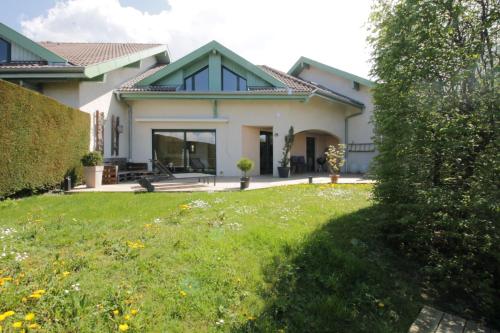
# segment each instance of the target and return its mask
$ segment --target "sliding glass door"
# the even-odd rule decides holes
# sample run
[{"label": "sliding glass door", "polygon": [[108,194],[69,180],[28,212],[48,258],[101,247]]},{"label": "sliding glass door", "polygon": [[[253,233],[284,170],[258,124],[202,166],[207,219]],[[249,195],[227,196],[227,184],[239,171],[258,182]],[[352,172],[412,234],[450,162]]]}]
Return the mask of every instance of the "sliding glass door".
[{"label": "sliding glass door", "polygon": [[216,174],[216,134],[215,130],[153,130],[153,158],[160,161],[174,173],[197,172]]}]

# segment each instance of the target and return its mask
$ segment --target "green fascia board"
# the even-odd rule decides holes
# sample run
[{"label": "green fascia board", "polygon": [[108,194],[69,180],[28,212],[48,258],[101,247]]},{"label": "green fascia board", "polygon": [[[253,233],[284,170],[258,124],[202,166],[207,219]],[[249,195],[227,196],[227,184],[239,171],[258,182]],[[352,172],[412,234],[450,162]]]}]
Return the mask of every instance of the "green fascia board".
[{"label": "green fascia board", "polygon": [[4,36],[5,38],[35,54],[50,63],[67,63],[68,61],[37,43],[28,38],[0,22],[0,36]]},{"label": "green fascia board", "polygon": [[261,78],[275,87],[286,88],[283,83],[261,69],[227,48],[216,41],[212,41],[167,66],[152,75],[145,78],[137,83],[138,86],[145,86],[150,85],[170,74],[180,69],[199,58],[213,51],[218,52],[225,57],[236,63],[250,72]]},{"label": "green fascia board", "polygon": [[292,67],[288,72],[289,75],[296,76],[302,71],[304,64],[308,64],[309,65],[317,68],[321,70],[344,78],[352,81],[357,82],[371,88],[375,86],[375,82],[341,70],[302,56],[298,60]]},{"label": "green fascia board", "polygon": [[161,45],[156,47],[151,48],[138,52],[120,57],[96,64],[85,67],[84,73],[87,78],[92,78],[122,67],[129,65],[145,58],[163,53],[166,54],[168,53],[168,49],[166,45]]},{"label": "green fascia board", "polygon": [[209,93],[174,93],[152,92],[120,92],[116,92],[120,99],[132,100],[151,99],[167,99],[190,100],[293,100],[306,101],[309,95],[292,95],[248,94],[227,93],[223,94]]}]

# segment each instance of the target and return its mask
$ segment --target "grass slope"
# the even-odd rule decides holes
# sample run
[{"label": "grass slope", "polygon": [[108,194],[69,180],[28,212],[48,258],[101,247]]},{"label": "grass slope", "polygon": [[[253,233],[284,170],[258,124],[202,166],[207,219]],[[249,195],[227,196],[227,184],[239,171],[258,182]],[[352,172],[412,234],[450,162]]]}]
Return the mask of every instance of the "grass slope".
[{"label": "grass slope", "polygon": [[[109,194],[47,195],[0,203],[0,315],[8,310],[16,313],[0,322],[4,332],[17,331],[11,325],[19,320],[24,327],[40,325],[39,331],[56,332],[64,331],[97,332],[108,331],[151,332],[303,332],[307,331],[354,332],[405,332],[420,310],[412,270],[379,242],[375,208],[370,201],[370,185],[341,185],[331,186],[301,185],[246,192],[178,194],[161,193],[145,194]],[[32,321],[23,319],[30,311],[36,315]]]}]

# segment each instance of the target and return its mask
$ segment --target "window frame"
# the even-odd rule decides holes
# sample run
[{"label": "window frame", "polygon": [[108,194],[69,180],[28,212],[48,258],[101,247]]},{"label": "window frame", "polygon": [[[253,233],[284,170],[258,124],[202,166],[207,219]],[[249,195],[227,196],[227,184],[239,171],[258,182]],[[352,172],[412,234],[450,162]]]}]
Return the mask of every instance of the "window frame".
[{"label": "window frame", "polygon": [[[204,90],[198,90],[194,89],[195,82],[194,77],[198,74],[206,70],[207,70],[208,75],[207,78],[207,92],[210,88],[210,78],[208,70],[209,70],[209,66],[206,66],[196,71],[190,75],[184,78],[184,90],[187,91],[206,91]],[[191,81],[191,86],[190,90],[187,90],[187,88],[186,81],[190,79]]]},{"label": "window frame", "polygon": [[0,63],[10,63],[11,61],[11,43],[8,41],[0,37],[0,41],[5,43],[7,46],[6,51],[7,53],[6,60],[5,62],[0,59]]},{"label": "window frame", "polygon": [[[234,90],[224,90],[224,70],[226,70],[237,77],[236,84],[237,89],[234,91],[248,91],[248,83],[247,79],[233,71],[225,66],[221,66],[221,91],[225,91],[229,92]],[[240,89],[240,79],[245,81],[246,89],[244,90]]]}]

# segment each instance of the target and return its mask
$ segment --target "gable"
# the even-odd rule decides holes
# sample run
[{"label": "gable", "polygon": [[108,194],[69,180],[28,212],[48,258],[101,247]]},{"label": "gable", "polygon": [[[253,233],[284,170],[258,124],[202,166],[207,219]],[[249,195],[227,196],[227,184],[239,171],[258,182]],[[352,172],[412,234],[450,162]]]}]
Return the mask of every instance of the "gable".
[{"label": "gable", "polygon": [[0,38],[10,43],[11,51],[11,61],[46,61],[49,63],[63,64],[68,61],[21,34],[10,28],[2,23],[0,23]]},{"label": "gable", "polygon": [[270,87],[285,88],[283,83],[259,68],[215,41],[213,41],[196,50],[166,67],[143,79],[136,84],[139,86],[167,86],[182,90],[186,79],[197,72],[208,67],[209,91],[222,91],[222,68],[226,68],[234,74],[245,80],[248,87]]}]

